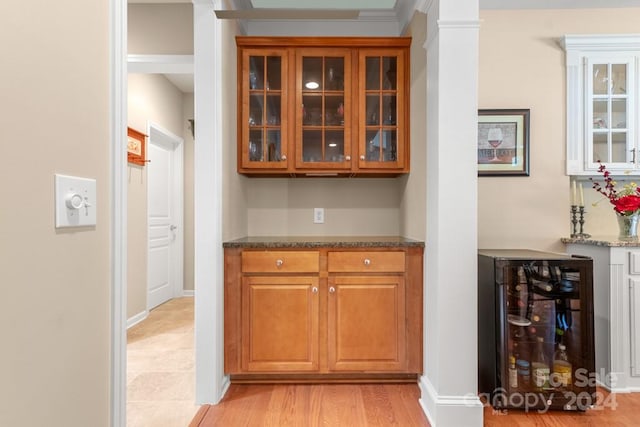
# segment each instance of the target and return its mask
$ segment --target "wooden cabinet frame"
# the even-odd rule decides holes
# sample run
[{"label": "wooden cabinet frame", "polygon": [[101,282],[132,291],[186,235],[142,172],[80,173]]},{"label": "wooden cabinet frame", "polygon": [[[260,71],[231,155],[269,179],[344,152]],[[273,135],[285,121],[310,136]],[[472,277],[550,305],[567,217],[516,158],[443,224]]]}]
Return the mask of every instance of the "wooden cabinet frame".
[{"label": "wooden cabinet frame", "polygon": [[[239,173],[251,176],[361,176],[365,177],[396,176],[409,172],[410,160],[409,122],[410,64],[410,37],[269,37],[239,36],[235,40],[238,48],[238,77],[237,81],[238,103],[238,158],[237,169]],[[345,57],[345,76],[349,76],[344,88],[344,125],[336,126],[338,132],[344,127],[344,155],[328,162],[326,158],[316,162],[304,161],[302,153],[302,80],[301,55]],[[279,125],[281,130],[282,146],[277,159],[249,161],[249,99],[250,95],[248,61],[248,55],[276,55],[282,57],[282,88],[278,88],[277,95],[281,96],[282,116]],[[397,85],[395,89],[381,89],[381,94],[395,97],[396,116],[392,126],[389,122],[380,126],[380,133],[388,132],[395,147],[392,156],[375,161],[366,158],[367,143],[367,130],[373,132],[374,128],[367,126],[364,103],[366,98],[363,81],[365,77],[364,64],[366,55],[379,55],[393,57],[397,64],[396,79]]]},{"label": "wooden cabinet frame", "polygon": [[[293,248],[266,249],[246,248],[225,248],[224,295],[225,306],[224,325],[225,370],[235,382],[294,381],[312,382],[339,381],[415,381],[423,371],[422,333],[423,315],[423,246],[379,248],[364,247],[352,248],[314,247],[319,256],[318,272],[303,272],[297,266],[294,271],[278,273],[272,269],[259,272],[254,269],[242,271],[242,251],[269,253],[274,250],[279,253],[296,252]],[[300,321],[290,334],[298,336],[295,347],[287,350],[287,358],[294,354],[294,360],[287,362],[268,352],[279,346],[262,341],[251,342],[252,322],[260,320],[251,318],[251,292],[266,292],[268,305],[270,300],[277,301],[277,292],[290,285],[293,292],[288,296],[298,308],[302,307]],[[380,330],[369,330],[368,334],[381,342],[380,348],[362,341],[357,349],[345,347],[341,341],[357,335],[354,324],[363,322],[363,314],[351,311],[345,312],[361,302],[364,310],[390,310],[371,325],[378,325]],[[390,262],[380,267],[379,271],[357,271],[347,263],[359,252],[371,255],[372,263]],[[335,258],[344,258],[345,268],[340,267],[331,271],[328,260],[330,252]],[[251,344],[259,345],[265,353],[256,355],[251,353]],[[402,262],[402,271],[398,271],[398,259]],[[340,318],[342,310],[349,319]],[[368,359],[362,351],[372,353]],[[312,250],[304,247],[303,252],[308,253]],[[388,326],[381,323],[388,321],[393,324]],[[340,321],[350,321],[340,326]],[[387,258],[388,253],[396,254]]]}]

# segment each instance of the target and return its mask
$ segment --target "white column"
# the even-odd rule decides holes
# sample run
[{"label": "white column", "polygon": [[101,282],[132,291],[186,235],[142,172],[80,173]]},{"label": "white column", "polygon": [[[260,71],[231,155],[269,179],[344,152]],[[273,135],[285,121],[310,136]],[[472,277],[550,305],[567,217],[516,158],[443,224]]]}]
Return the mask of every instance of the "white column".
[{"label": "white column", "polygon": [[479,12],[478,0],[427,0],[423,10],[427,15],[427,40],[425,44],[427,59],[427,155],[427,210],[425,264],[425,315],[424,374],[419,382],[422,394],[420,401],[432,426],[483,426],[483,409],[477,394],[477,113]]},{"label": "white column", "polygon": [[194,183],[195,249],[194,271],[195,291],[196,366],[196,400],[199,404],[216,403],[221,399],[228,385],[228,377],[224,376],[223,359],[223,261],[222,236],[222,158],[221,87],[221,25],[214,13],[214,3],[210,0],[194,0],[194,73],[195,97]]}]

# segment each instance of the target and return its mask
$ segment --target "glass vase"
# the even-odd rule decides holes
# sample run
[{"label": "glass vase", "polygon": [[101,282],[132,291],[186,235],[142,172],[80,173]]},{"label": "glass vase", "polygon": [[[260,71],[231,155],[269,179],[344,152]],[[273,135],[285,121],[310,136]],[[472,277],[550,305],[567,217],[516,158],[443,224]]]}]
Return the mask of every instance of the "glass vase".
[{"label": "glass vase", "polygon": [[640,212],[634,212],[633,214],[627,215],[616,214],[619,230],[619,240],[638,240],[638,222],[640,218]]}]

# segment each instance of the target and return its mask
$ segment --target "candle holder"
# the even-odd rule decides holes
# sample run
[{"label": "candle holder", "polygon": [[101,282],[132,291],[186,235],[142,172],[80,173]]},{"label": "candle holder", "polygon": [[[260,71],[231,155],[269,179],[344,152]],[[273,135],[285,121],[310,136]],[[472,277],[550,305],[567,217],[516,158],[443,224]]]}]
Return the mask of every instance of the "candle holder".
[{"label": "candle holder", "polygon": [[[587,233],[584,233],[584,224],[585,222],[584,217],[585,211],[584,206],[571,205],[571,215],[572,229],[571,238],[579,238],[583,239],[591,237],[591,235]],[[579,228],[577,227],[579,223]]]}]

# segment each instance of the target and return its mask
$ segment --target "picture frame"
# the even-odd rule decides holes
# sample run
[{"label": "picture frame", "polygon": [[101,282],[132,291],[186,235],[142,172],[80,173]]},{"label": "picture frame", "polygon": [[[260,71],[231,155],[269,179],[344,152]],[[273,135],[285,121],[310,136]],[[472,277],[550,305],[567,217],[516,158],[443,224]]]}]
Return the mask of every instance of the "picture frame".
[{"label": "picture frame", "polygon": [[477,159],[478,167],[478,176],[529,176],[529,143],[530,109],[480,109],[478,113]]},{"label": "picture frame", "polygon": [[144,166],[147,161],[146,156],[146,135],[128,126],[127,131],[127,159],[128,163]]}]

